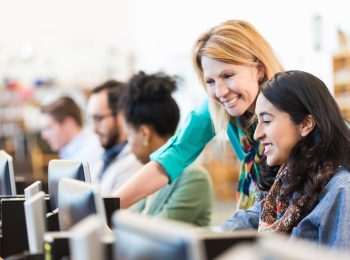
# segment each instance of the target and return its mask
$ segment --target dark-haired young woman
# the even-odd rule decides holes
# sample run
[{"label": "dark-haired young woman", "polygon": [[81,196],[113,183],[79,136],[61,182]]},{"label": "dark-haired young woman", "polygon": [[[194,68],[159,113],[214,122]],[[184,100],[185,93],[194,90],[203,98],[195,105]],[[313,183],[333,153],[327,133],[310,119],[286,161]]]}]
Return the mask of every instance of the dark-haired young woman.
[{"label": "dark-haired young woman", "polygon": [[335,248],[350,250],[350,132],[333,97],[323,82],[316,77],[308,73],[300,71],[290,71],[283,73],[278,73],[263,86],[257,100],[255,111],[258,118],[258,124],[255,131],[254,138],[259,141],[264,148],[264,155],[266,159],[262,166],[257,201],[251,209],[238,211],[225,223],[224,229],[228,230],[249,229],[257,229],[261,232],[280,232],[288,234],[292,237],[297,237],[306,239]]},{"label": "dark-haired young woman", "polygon": [[[170,94],[176,89],[176,81],[170,77],[162,74],[147,74],[140,72],[132,77],[129,82],[126,92],[123,98],[123,109],[127,131],[128,139],[131,149],[138,159],[144,164],[149,162],[149,155],[160,148],[174,134],[178,124],[179,118],[179,109],[177,104]],[[192,165],[185,169],[181,176],[165,187],[136,204],[133,208],[136,211],[149,215],[154,215],[186,222],[189,222],[199,226],[205,226],[210,223],[210,219],[212,203],[212,188],[208,173],[206,170],[198,165]]]}]

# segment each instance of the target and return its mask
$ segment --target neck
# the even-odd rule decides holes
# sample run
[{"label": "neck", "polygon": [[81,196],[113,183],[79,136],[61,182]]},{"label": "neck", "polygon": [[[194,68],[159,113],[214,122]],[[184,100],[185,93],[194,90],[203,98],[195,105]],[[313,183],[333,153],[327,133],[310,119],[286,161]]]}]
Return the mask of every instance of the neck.
[{"label": "neck", "polygon": [[162,137],[158,135],[154,135],[153,137],[152,135],[151,148],[152,153],[157,150],[167,142],[170,136],[164,137]]}]

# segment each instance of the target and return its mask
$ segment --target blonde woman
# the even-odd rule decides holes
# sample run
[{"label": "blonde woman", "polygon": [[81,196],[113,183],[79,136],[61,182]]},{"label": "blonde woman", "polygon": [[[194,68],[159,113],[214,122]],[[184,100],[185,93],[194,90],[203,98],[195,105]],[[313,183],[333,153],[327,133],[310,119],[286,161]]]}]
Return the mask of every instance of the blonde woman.
[{"label": "blonde woman", "polygon": [[124,209],[176,179],[190,163],[196,159],[206,145],[215,135],[226,132],[238,158],[242,163],[239,181],[238,193],[239,197],[238,208],[243,209],[249,208],[254,202],[254,196],[259,170],[259,163],[262,152],[257,141],[253,140],[254,125],[252,120],[254,113],[256,99],[261,85],[282,69],[270,46],[252,25],[245,21],[237,20],[230,20],[210,29],[199,37],[194,46],[193,53],[194,66],[200,81],[208,94],[208,100],[196,110],[191,112],[184,124],[175,135],[161,148],[155,153],[151,155],[151,161],[147,164],[124,186],[115,195],[121,198],[121,205]]}]

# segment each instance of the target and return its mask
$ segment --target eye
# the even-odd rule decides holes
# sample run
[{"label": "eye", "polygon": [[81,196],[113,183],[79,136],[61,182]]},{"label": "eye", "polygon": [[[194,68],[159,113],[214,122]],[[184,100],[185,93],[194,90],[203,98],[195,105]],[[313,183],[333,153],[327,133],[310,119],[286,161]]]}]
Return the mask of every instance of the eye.
[{"label": "eye", "polygon": [[206,83],[208,86],[212,86],[215,82],[215,81],[211,79],[207,79],[206,82]]},{"label": "eye", "polygon": [[258,120],[258,124],[267,125],[269,125],[271,122],[271,120],[270,120],[264,119],[266,120],[260,120],[262,121]]},{"label": "eye", "polygon": [[262,124],[267,125],[268,125],[272,122],[269,120],[264,120],[263,119]]},{"label": "eye", "polygon": [[225,74],[224,77],[225,79],[229,79],[235,75],[231,73],[227,74]]}]

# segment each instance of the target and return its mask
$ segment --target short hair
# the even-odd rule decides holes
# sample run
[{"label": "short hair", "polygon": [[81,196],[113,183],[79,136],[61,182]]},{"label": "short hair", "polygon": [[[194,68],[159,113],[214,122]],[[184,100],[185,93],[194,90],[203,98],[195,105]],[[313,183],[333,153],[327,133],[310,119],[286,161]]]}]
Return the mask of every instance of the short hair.
[{"label": "short hair", "polygon": [[152,126],[158,135],[163,137],[174,134],[178,124],[180,115],[179,108],[176,102],[170,94],[177,88],[175,79],[162,73],[150,74],[148,75],[141,71],[133,76],[129,81],[122,101],[124,115],[126,122],[137,128],[144,124]]},{"label": "short hair", "polygon": [[63,97],[60,97],[54,101],[41,107],[41,113],[46,114],[47,114],[53,117],[56,122],[62,123],[68,117],[72,117],[80,127],[81,126],[83,125],[82,113],[80,108],[74,100],[70,97],[66,96],[61,96]]},{"label": "short hair", "polygon": [[119,81],[113,80],[109,80],[96,87],[92,90],[92,94],[96,94],[101,92],[103,91],[107,91],[108,103],[108,105],[114,115],[118,115],[117,114],[120,108],[120,100],[126,85],[126,84]]},{"label": "short hair", "polygon": [[[283,70],[277,58],[268,42],[264,38],[250,23],[242,20],[228,20],[223,23],[211,28],[200,36],[195,43],[193,49],[193,62],[196,73],[203,87],[207,90],[206,82],[205,82],[201,60],[203,56],[217,60],[228,64],[245,65],[251,65],[259,63],[265,68],[265,75],[261,83],[262,83],[273,77],[274,74]],[[209,108],[214,127],[217,133],[227,129],[230,116],[223,106],[214,101],[209,98]]]}]

